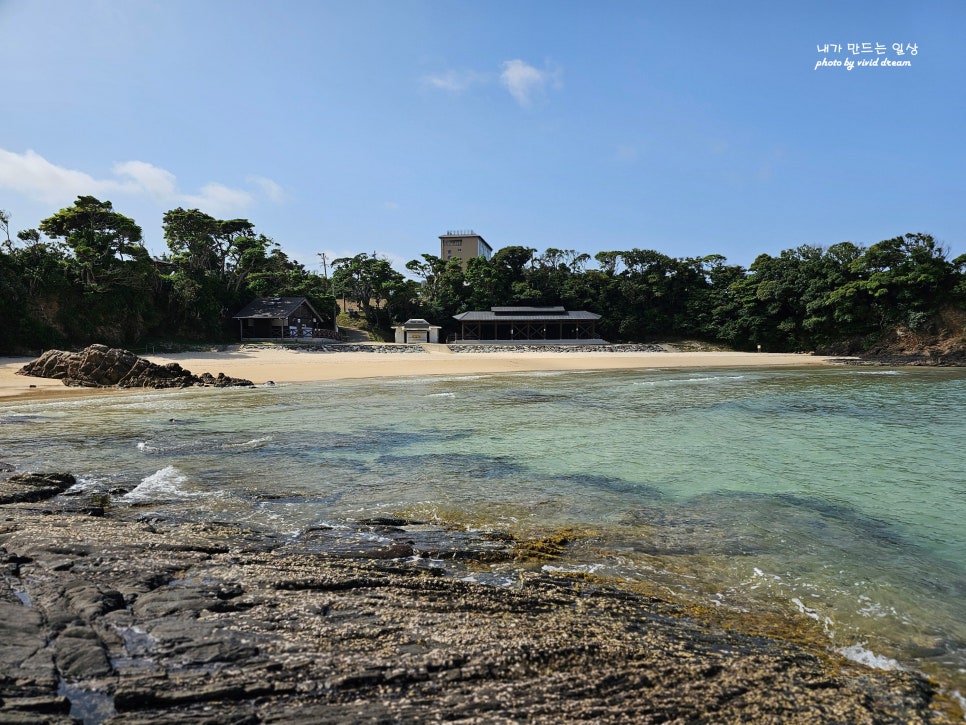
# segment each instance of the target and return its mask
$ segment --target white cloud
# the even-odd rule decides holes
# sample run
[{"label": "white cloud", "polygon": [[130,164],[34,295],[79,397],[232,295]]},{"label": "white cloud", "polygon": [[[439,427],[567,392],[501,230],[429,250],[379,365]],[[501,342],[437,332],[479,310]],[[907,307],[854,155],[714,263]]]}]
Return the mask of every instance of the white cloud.
[{"label": "white cloud", "polygon": [[181,196],[182,202],[216,216],[222,214],[241,211],[251,206],[254,200],[251,194],[243,190],[230,188],[219,183],[212,182],[203,186],[200,194]]},{"label": "white cloud", "polygon": [[31,150],[21,155],[0,148],[0,187],[17,191],[33,199],[50,204],[61,203],[65,200],[73,200],[77,195],[86,194],[96,195],[119,190],[120,186],[117,182],[98,181],[86,173],[56,166]]},{"label": "white cloud", "polygon": [[269,200],[278,203],[283,201],[286,197],[285,191],[279,184],[272,180],[264,177],[253,175],[247,176],[247,181],[258,186]]},{"label": "white cloud", "polygon": [[442,90],[454,93],[460,93],[475,84],[486,82],[486,75],[470,70],[450,70],[444,72],[423,77],[423,83],[436,89]]},{"label": "white cloud", "polygon": [[626,162],[632,162],[637,160],[639,156],[639,151],[637,147],[633,145],[618,145],[616,152],[616,157],[619,161]]},{"label": "white cloud", "polygon": [[[527,107],[548,88],[561,88],[560,70],[549,66],[542,70],[519,59],[513,59],[502,62],[499,82],[521,106]],[[492,83],[496,78],[495,74],[478,72],[473,70],[449,70],[422,77],[422,83],[432,88],[452,93],[461,93],[474,85]]]},{"label": "white cloud", "polygon": [[[164,205],[196,207],[213,215],[241,212],[253,205],[257,198],[248,191],[215,182],[206,183],[197,194],[180,192],[175,174],[147,162],[134,160],[116,163],[112,169],[113,177],[99,179],[85,172],[57,166],[32,150],[20,154],[0,148],[0,188],[8,189],[34,200],[53,205],[70,205],[78,195],[91,195],[103,198],[120,194],[135,197],[143,197]],[[284,197],[282,187],[272,180],[263,177],[251,176],[246,180],[258,187],[264,197],[275,203]]]},{"label": "white cloud", "polygon": [[560,87],[559,70],[541,70],[519,59],[503,61],[500,82],[520,105],[524,107],[530,106],[536,96],[544,92],[547,86]]},{"label": "white cloud", "polygon": [[169,201],[177,196],[176,178],[172,173],[148,163],[139,161],[129,161],[120,163],[114,165],[113,170],[115,174],[121,177],[129,177],[132,181],[126,185],[126,190],[132,193],[145,192],[152,197],[160,201]]}]

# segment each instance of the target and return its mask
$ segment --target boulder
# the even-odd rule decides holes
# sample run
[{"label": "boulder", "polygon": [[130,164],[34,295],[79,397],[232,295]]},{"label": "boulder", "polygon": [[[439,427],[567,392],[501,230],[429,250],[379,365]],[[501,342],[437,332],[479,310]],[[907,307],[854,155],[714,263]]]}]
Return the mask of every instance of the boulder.
[{"label": "boulder", "polygon": [[221,387],[254,385],[250,380],[229,377],[220,372],[216,378],[209,373],[196,376],[176,363],[161,365],[151,362],[127,350],[96,344],[77,352],[49,350],[16,372],[22,375],[62,380],[65,385],[75,387],[162,388],[181,388],[195,385]]},{"label": "boulder", "polygon": [[11,476],[5,480],[0,480],[0,504],[19,503],[31,503],[47,500],[65,491],[76,483],[75,477],[68,473],[51,473],[47,474],[25,473]]}]

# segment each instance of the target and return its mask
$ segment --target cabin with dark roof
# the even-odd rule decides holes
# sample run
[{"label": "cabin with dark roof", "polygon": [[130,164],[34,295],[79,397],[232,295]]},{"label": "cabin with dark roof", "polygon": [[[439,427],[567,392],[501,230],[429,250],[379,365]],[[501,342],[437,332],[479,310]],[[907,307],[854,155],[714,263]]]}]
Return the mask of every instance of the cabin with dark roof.
[{"label": "cabin with dark roof", "polygon": [[271,297],[269,298],[257,298],[236,313],[232,318],[239,320],[240,337],[242,341],[296,339],[307,340],[316,339],[337,340],[341,339],[341,335],[331,315],[325,316],[320,314],[305,297]]},{"label": "cabin with dark roof", "polygon": [[469,311],[453,316],[461,325],[460,343],[517,344],[605,344],[604,340],[599,338],[596,327],[600,315],[585,311],[568,311],[563,306],[545,307],[491,307],[489,311]]}]

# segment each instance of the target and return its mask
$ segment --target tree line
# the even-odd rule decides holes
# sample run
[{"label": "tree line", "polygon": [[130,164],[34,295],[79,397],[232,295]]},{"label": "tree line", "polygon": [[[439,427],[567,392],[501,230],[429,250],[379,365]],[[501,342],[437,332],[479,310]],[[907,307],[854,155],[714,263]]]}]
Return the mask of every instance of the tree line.
[{"label": "tree line", "polygon": [[889,331],[902,327],[921,334],[934,333],[944,311],[966,312],[966,254],[950,261],[948,251],[929,235],[916,233],[885,240],[866,248],[847,241],[827,247],[804,245],[775,256],[760,254],[749,268],[729,264],[721,254],[677,259],[653,250],[602,251],[592,257],[576,251],[550,248],[543,252],[524,246],[508,246],[497,251],[491,259],[471,258],[464,272],[459,262],[427,254],[405,266],[419,280],[416,284],[373,255],[361,254],[339,263],[335,276],[341,289],[365,308],[370,318],[388,321],[416,315],[444,326],[444,332],[456,332],[453,314],[504,305],[562,305],[569,309],[592,311],[602,316],[598,328],[605,340],[639,342],[692,338],[752,350],[758,346],[771,351],[841,350],[858,352],[871,346]]},{"label": "tree line", "polygon": [[80,195],[74,204],[41,221],[37,228],[18,231],[16,243],[9,237],[9,214],[0,211],[0,231],[5,233],[0,260],[0,352],[8,353],[80,346],[96,342],[132,347],[154,340],[223,341],[237,330],[230,319],[244,304],[259,296],[306,296],[318,310],[334,310],[335,301],[327,281],[286,255],[275,241],[259,232],[247,219],[220,220],[198,210],[177,208],[163,215],[163,230],[168,252],[156,259],[144,247],[141,228],[134,220],[114,210],[112,202]]},{"label": "tree line", "polygon": [[93,342],[136,346],[150,340],[220,341],[233,339],[238,330],[230,318],[246,303],[261,296],[305,296],[321,314],[336,313],[336,298],[352,302],[369,324],[380,329],[416,316],[444,326],[444,334],[457,332],[453,314],[504,305],[557,306],[600,313],[599,332],[610,341],[635,342],[694,338],[742,349],[862,351],[890,331],[901,327],[920,334],[934,332],[944,315],[966,313],[966,254],[950,260],[948,251],[928,234],[910,233],[864,247],[847,241],[827,247],[805,245],[773,255],[762,254],[747,268],[729,264],[721,254],[676,259],[655,250],[637,249],[599,252],[592,257],[574,250],[509,246],[498,250],[491,259],[472,258],[464,268],[429,253],[407,263],[408,277],[377,255],[365,253],[333,260],[331,278],[306,269],[245,219],[218,220],[198,210],[173,209],[163,215],[163,230],[168,252],[154,259],[143,246],[141,228],[106,201],[83,195],[73,204],[10,239],[8,215],[0,210],[0,231],[6,235],[0,254],[0,352],[79,346]]}]

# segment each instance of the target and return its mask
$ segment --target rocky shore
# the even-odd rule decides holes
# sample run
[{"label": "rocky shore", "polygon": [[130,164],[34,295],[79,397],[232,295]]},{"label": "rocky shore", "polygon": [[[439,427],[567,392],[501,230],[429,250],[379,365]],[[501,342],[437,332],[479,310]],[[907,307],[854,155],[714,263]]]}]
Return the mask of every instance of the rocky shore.
[{"label": "rocky shore", "polygon": [[250,380],[230,377],[220,373],[216,376],[206,372],[196,376],[178,364],[157,365],[126,350],[95,344],[77,352],[50,350],[43,353],[40,357],[24,366],[17,373],[21,375],[62,380],[65,385],[73,387],[162,388],[181,388],[195,386],[228,387],[254,385]]},{"label": "rocky shore", "polygon": [[285,350],[290,350],[294,349],[305,352],[345,353],[411,354],[425,354],[426,350],[421,345],[409,344],[380,343],[376,344],[358,343],[317,343],[300,341],[293,345],[251,344],[243,344],[240,349],[245,350],[264,350],[268,349]]},{"label": "rocky shore", "polygon": [[848,365],[859,366],[888,367],[966,367],[966,356],[962,355],[939,356],[915,354],[905,355],[873,355],[869,354],[858,358],[849,358],[838,360],[833,360],[832,362]]},{"label": "rocky shore", "polygon": [[[543,572],[526,561],[558,554],[566,538],[526,542],[394,519],[357,522],[359,537],[347,539],[324,527],[283,538],[228,524],[185,522],[153,509],[112,509],[108,501],[66,496],[70,475],[5,475],[0,492],[0,723],[139,723],[554,722],[946,723],[962,718],[928,680],[913,673],[875,671],[826,653],[821,647],[732,629],[675,603],[623,590],[589,578]],[[487,585],[452,575],[496,559],[521,561],[521,576],[513,585]]]}]

